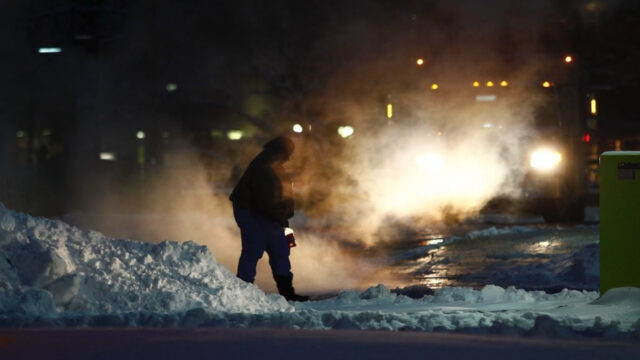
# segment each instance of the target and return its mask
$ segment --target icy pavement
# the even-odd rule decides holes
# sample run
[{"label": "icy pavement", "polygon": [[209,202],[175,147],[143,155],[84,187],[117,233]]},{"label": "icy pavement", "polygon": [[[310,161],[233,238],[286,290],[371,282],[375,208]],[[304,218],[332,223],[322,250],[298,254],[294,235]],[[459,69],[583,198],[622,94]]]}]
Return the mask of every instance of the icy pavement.
[{"label": "icy pavement", "polygon": [[[95,232],[85,232],[61,222],[12,212],[0,206],[0,326],[17,327],[153,326],[158,327],[191,326],[216,327],[269,327],[303,329],[369,329],[556,336],[590,336],[637,339],[640,335],[640,288],[615,289],[599,300],[596,291],[563,290],[553,294],[492,285],[479,289],[455,287],[445,287],[419,299],[394,294],[382,284],[363,291],[342,292],[334,298],[308,303],[288,303],[279,295],[266,295],[254,285],[244,283],[219,264],[207,248],[191,242],[150,244],[129,240],[111,239]],[[483,234],[477,233],[466,239],[480,240]]]},{"label": "icy pavement", "polygon": [[533,290],[559,291],[565,288],[583,290],[597,290],[599,285],[599,243],[597,226],[578,226],[568,227],[541,225],[490,227],[480,230],[473,230],[462,236],[449,236],[442,234],[423,234],[403,248],[395,250],[393,257],[394,264],[389,270],[418,283],[433,288],[459,286],[480,288],[488,283],[505,287],[514,286],[518,288]]}]

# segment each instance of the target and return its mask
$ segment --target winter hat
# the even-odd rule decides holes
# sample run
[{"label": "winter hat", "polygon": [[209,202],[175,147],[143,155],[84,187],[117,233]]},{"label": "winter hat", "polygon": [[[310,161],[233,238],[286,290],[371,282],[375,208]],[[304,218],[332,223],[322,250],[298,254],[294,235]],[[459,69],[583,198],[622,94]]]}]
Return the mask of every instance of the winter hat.
[{"label": "winter hat", "polygon": [[288,159],[293,153],[295,147],[292,140],[285,136],[280,136],[271,140],[264,145],[264,149],[272,151],[278,153],[285,154]]}]

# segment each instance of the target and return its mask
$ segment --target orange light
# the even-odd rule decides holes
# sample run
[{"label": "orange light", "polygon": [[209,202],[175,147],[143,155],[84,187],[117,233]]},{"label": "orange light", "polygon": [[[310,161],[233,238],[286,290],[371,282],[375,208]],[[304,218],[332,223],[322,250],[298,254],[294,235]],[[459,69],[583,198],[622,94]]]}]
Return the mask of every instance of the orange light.
[{"label": "orange light", "polygon": [[437,136],[442,136],[443,135],[442,131],[438,131],[437,134]]},{"label": "orange light", "polygon": [[502,80],[504,81],[501,81],[500,86],[502,87],[506,87],[508,86],[508,82],[506,80]]},{"label": "orange light", "polygon": [[478,81],[474,81],[472,84],[473,87],[479,87],[480,85],[480,83]]},{"label": "orange light", "polygon": [[568,64],[573,62],[573,57],[569,55],[567,55],[564,59],[565,63],[569,63]]},{"label": "orange light", "polygon": [[487,81],[486,86],[489,87],[493,87],[494,85],[495,84],[491,81]]},{"label": "orange light", "polygon": [[419,67],[420,66],[424,65],[424,59],[420,58],[419,57],[416,61],[416,63]]},{"label": "orange light", "polygon": [[439,87],[440,86],[436,83],[435,83],[431,85],[431,90],[437,90]]},{"label": "orange light", "polygon": [[544,81],[543,83],[542,81],[542,86],[545,88],[549,88],[551,87],[551,83],[548,81]]}]

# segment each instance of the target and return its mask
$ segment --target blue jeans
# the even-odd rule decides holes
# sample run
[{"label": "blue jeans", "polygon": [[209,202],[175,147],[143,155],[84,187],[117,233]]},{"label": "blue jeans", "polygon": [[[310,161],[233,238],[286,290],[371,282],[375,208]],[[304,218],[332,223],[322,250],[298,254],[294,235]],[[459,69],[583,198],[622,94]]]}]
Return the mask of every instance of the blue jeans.
[{"label": "blue jeans", "polygon": [[269,256],[269,263],[271,267],[273,275],[289,275],[291,268],[289,257],[290,253],[290,249],[282,227],[278,223],[256,213],[239,207],[234,205],[234,217],[241,232],[242,249],[239,261],[237,276],[247,282],[253,283],[256,275],[256,266],[258,261],[266,250]]}]

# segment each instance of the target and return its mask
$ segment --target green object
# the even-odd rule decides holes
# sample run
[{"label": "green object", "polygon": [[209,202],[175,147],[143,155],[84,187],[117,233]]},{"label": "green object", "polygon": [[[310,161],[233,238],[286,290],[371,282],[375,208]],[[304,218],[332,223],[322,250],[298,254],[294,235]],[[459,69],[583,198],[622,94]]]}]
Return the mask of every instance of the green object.
[{"label": "green object", "polygon": [[608,289],[620,287],[640,287],[640,151],[618,151],[603,153],[600,158],[600,293],[604,294]]}]

